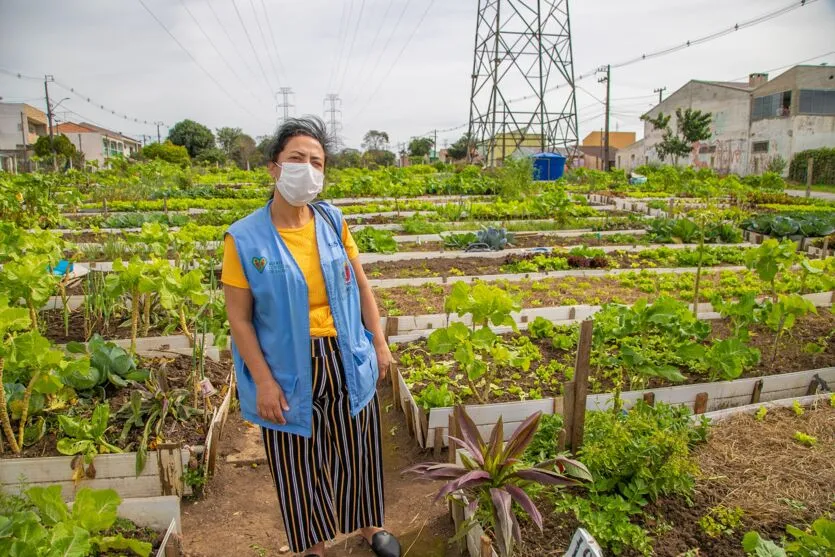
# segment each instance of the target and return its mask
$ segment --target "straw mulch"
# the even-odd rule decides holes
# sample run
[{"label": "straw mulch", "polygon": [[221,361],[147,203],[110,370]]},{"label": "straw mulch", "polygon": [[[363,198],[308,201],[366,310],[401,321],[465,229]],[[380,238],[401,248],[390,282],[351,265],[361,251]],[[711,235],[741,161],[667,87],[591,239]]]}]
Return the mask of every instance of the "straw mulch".
[{"label": "straw mulch", "polygon": [[[827,401],[818,403],[815,408],[807,408],[802,416],[796,416],[792,409],[769,410],[764,419],[758,422],[753,415],[740,415],[711,427],[709,442],[695,451],[702,474],[696,488],[715,506],[740,507],[745,511],[746,518],[756,524],[778,522],[784,524],[810,517],[823,516],[832,511],[835,500],[835,410]],[[808,449],[792,438],[798,431],[817,438],[817,445]]]}]

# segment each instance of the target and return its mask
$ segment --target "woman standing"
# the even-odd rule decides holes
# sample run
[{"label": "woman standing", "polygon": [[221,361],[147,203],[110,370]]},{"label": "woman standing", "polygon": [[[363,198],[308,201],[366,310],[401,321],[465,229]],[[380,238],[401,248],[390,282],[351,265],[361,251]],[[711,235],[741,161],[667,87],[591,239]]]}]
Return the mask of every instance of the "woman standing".
[{"label": "woman standing", "polygon": [[358,256],[358,249],[337,207],[314,200],[322,190],[329,143],[324,123],[316,117],[287,120],[277,131],[268,154],[268,170],[277,183],[273,197],[265,206],[231,225],[225,237],[222,273],[242,417],[260,426],[291,550],[323,557],[326,543],[340,533],[359,531],[379,557],[400,557],[400,544],[384,529],[384,496],[379,407],[376,391],[377,380],[385,377],[392,359],[382,331],[377,306]]}]

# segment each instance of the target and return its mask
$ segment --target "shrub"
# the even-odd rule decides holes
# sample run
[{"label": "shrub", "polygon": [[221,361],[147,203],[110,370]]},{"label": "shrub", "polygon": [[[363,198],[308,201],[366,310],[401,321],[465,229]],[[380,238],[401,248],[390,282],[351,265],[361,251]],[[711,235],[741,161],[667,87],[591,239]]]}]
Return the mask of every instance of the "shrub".
[{"label": "shrub", "polygon": [[818,149],[808,150],[796,153],[792,159],[789,169],[789,179],[799,182],[806,183],[807,162],[810,157],[813,159],[813,182],[820,184],[830,184],[835,185],[835,148],[822,148]]}]

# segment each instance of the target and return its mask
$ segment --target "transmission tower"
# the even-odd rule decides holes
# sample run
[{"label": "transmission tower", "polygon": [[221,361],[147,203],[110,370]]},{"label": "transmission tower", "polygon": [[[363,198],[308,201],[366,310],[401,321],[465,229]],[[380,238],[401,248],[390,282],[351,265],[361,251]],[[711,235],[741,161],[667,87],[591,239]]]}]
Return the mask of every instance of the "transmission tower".
[{"label": "transmission tower", "polygon": [[543,151],[560,151],[571,158],[577,151],[578,135],[568,0],[479,0],[473,65],[469,128],[470,137],[488,165],[493,166],[524,146]]},{"label": "transmission tower", "polygon": [[290,109],[295,106],[290,102],[290,98],[293,93],[292,88],[288,87],[281,87],[276,94],[276,98],[277,102],[276,106],[276,110],[279,115],[278,120],[279,125],[290,117]]},{"label": "transmission tower", "polygon": [[328,94],[325,98],[324,103],[325,107],[324,112],[325,120],[329,134],[332,138],[334,142],[336,150],[340,150],[342,146],[342,141],[340,135],[342,128],[341,117],[342,119],[341,100],[337,94]]}]

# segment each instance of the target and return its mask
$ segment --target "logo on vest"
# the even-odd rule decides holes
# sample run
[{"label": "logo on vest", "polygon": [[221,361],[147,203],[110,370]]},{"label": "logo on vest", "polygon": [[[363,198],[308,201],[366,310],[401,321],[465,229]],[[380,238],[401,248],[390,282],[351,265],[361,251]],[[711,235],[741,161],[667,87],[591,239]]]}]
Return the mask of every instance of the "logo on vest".
[{"label": "logo on vest", "polygon": [[347,261],[344,265],[344,280],[346,285],[349,285],[351,281],[351,276],[350,267],[348,262]]},{"label": "logo on vest", "polygon": [[263,257],[252,257],[252,263],[253,265],[259,273],[263,273],[263,272],[266,267],[267,263],[267,258]]}]

